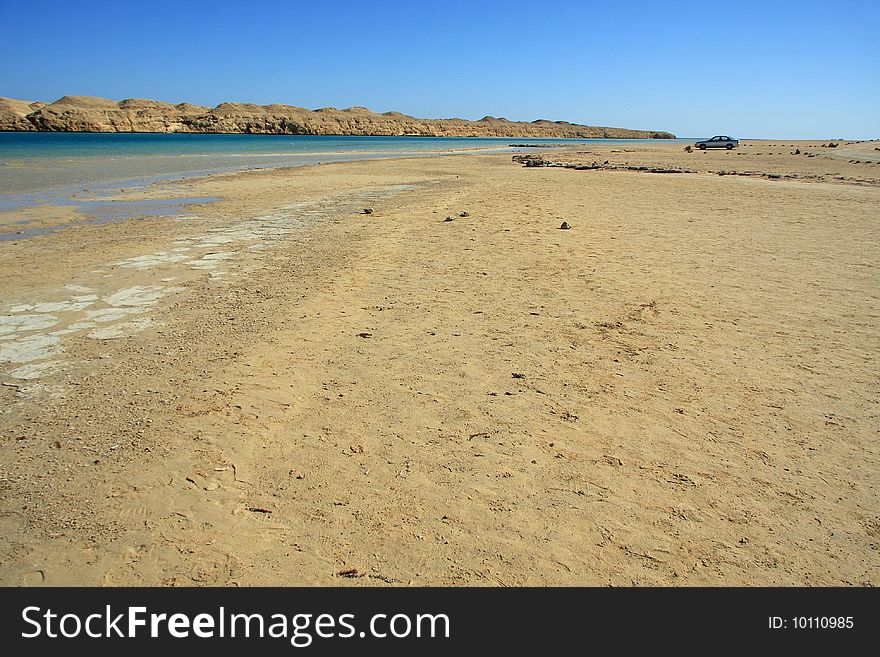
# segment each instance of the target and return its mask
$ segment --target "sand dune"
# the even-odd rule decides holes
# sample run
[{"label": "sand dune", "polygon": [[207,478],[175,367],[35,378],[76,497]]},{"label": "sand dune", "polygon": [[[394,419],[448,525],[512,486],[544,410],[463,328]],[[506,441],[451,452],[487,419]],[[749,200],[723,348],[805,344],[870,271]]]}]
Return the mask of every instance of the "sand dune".
[{"label": "sand dune", "polygon": [[119,102],[88,96],[66,96],[50,104],[0,98],[0,130],[19,131],[194,133],[296,134],[309,135],[442,136],[579,138],[675,138],[669,132],[588,126],[558,121],[539,120],[528,123],[487,116],[477,122],[460,119],[421,119],[394,112],[379,114],[362,107],[352,107],[347,109],[325,108],[313,111],[298,107],[275,104],[266,106],[227,102],[212,108],[139,99],[130,99]]}]

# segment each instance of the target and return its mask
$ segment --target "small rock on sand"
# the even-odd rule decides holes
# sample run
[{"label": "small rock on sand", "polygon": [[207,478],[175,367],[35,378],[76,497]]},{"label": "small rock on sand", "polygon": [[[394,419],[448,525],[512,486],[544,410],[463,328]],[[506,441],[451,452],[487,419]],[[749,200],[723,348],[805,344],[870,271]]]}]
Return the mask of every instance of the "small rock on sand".
[{"label": "small rock on sand", "polygon": [[560,224],[559,229],[564,229],[566,230],[571,228],[570,224],[566,221],[563,221],[561,225]]},{"label": "small rock on sand", "polygon": [[450,216],[447,216],[444,220],[444,222],[449,222],[454,221],[454,217]]}]

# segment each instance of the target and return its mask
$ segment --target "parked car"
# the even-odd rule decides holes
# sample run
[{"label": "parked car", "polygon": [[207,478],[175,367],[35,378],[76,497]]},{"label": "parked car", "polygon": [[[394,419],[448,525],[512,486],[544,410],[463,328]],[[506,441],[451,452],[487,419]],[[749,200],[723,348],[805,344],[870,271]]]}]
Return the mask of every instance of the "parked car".
[{"label": "parked car", "polygon": [[728,136],[715,136],[710,139],[696,142],[694,146],[702,150],[709,148],[724,148],[729,150],[739,146],[739,141]]}]

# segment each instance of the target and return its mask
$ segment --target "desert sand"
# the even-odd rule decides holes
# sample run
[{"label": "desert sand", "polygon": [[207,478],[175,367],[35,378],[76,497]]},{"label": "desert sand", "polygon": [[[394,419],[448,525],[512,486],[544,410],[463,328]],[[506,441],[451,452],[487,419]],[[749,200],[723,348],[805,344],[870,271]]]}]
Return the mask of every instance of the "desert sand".
[{"label": "desert sand", "polygon": [[[880,308],[880,142],[820,146],[820,142],[747,142],[735,152],[686,153],[676,144],[601,146],[543,153],[550,161],[602,166],[590,170],[521,166],[505,154],[412,158],[257,171],[158,185],[123,197],[221,196],[221,202],[189,207],[186,216],[72,226],[44,236],[0,242],[0,389],[1,583],[7,585],[662,585],[877,585],[880,571],[878,469]],[[65,224],[68,209],[42,208],[41,225]],[[687,173],[649,173],[636,168],[675,168]]]}]

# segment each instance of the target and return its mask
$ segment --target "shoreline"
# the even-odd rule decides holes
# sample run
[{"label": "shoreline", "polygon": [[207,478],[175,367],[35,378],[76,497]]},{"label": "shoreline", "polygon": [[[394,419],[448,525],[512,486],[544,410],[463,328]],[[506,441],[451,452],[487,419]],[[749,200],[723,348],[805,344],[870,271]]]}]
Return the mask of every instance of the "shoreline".
[{"label": "shoreline", "polygon": [[[0,460],[6,544],[0,557],[0,582],[7,585],[853,585],[876,584],[877,449],[876,352],[880,246],[870,209],[880,201],[877,166],[823,153],[795,156],[760,143],[735,154],[685,154],[678,145],[574,148],[563,157],[636,166],[650,162],[697,170],[680,176],[620,171],[522,168],[507,153],[371,160],[241,172],[158,184],[128,196],[133,199],[178,195],[222,200],[190,207],[186,220],[167,217],[80,226],[42,237],[0,243],[1,353],[26,359],[3,363]],[[736,168],[817,177],[815,182],[717,175]],[[336,574],[351,567],[360,576],[342,579]]]},{"label": "shoreline", "polygon": [[[142,175],[132,178],[127,177],[90,180],[75,184],[65,183],[39,190],[13,192],[5,191],[0,195],[0,213],[33,205],[45,205],[54,200],[70,201],[76,195],[83,192],[112,198],[114,192],[146,188],[156,183],[181,181],[219,175],[263,169],[277,169],[328,163],[404,157],[436,157],[448,155],[487,152],[516,152],[515,148],[505,145],[480,148],[454,148],[424,151],[313,151],[298,153],[191,153],[132,155],[122,158],[134,161],[160,161],[190,159],[249,159],[259,160],[266,158],[277,162],[282,158],[290,158],[295,162],[281,162],[276,164],[257,162],[244,165],[217,166],[207,169],[200,168],[169,173],[157,173]],[[107,156],[80,156],[64,159],[67,168],[73,160],[83,165],[92,160],[107,159]],[[20,166],[33,160],[42,164],[44,157],[29,157],[11,160]]]},{"label": "shoreline", "polygon": [[[226,158],[251,157],[332,158],[326,161],[304,161],[296,164],[286,163],[273,166],[246,166],[242,168],[226,168],[188,171],[91,182],[85,185],[66,185],[41,191],[0,194],[0,240],[26,239],[62,229],[66,226],[106,222],[106,218],[85,218],[75,222],[65,217],[70,214],[64,209],[71,207],[88,211],[87,207],[109,203],[116,203],[117,220],[134,219],[150,215],[133,205],[129,215],[124,214],[122,204],[133,194],[138,203],[150,198],[148,189],[166,183],[185,184],[207,178],[264,170],[284,170],[307,166],[316,166],[335,163],[404,158],[436,157],[488,153],[540,153],[543,145],[510,145],[477,149],[455,149],[419,152],[367,152],[349,153],[337,151],[283,154],[223,154]],[[602,139],[573,144],[554,145],[551,154],[563,154],[563,162],[551,166],[566,166],[565,155],[572,154],[576,157],[591,145],[595,147],[632,145],[648,146],[653,140]],[[853,153],[871,163],[880,162],[880,155],[867,150],[874,141],[848,141],[840,151],[829,149],[822,154],[828,157],[849,158]],[[741,140],[746,147],[766,145],[771,151],[773,146],[812,149],[823,146],[828,142],[816,140]],[[36,218],[23,222],[18,219],[19,212],[37,209]],[[663,150],[672,152],[671,146],[689,142],[689,139],[666,140]],[[164,158],[177,156],[152,155],[145,158]],[[173,203],[174,198],[164,198],[157,201]],[[209,155],[197,156],[187,154],[178,157],[213,157]],[[636,170],[645,168],[643,163],[630,168]],[[685,173],[700,170],[682,169]],[[762,175],[750,172],[739,175]],[[611,148],[611,154],[622,152]],[[30,222],[38,225],[26,228]],[[780,145],[778,141],[793,142]],[[16,228],[24,222],[25,228]]]}]

